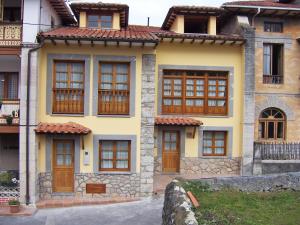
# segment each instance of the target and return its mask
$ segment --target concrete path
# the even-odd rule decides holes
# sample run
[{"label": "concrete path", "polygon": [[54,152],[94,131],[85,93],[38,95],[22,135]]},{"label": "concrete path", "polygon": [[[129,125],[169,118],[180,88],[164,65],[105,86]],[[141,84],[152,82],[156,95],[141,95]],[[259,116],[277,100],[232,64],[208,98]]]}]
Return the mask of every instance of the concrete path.
[{"label": "concrete path", "polygon": [[157,199],[151,199],[134,202],[108,205],[90,206],[84,206],[67,208],[47,209],[40,209],[34,216],[28,217],[0,217],[0,225],[161,225],[161,219],[163,203],[162,197]]}]

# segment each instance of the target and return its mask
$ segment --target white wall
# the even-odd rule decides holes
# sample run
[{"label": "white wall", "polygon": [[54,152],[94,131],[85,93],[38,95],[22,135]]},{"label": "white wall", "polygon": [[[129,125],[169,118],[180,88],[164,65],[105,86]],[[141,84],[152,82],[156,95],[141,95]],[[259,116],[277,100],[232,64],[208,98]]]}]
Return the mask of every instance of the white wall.
[{"label": "white wall", "polygon": [[[59,25],[61,24],[61,20],[50,4],[48,0],[24,0],[23,31],[23,43],[35,43],[37,34],[41,31],[43,31],[51,29],[51,17],[53,17],[55,22],[55,25]],[[44,26],[41,24],[45,24]]]}]

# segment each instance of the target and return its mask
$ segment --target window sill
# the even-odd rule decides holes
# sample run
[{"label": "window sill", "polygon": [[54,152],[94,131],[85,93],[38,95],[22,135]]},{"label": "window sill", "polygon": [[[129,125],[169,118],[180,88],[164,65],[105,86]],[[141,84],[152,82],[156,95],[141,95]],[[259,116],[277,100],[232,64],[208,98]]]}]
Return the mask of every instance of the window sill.
[{"label": "window sill", "polygon": [[50,116],[57,117],[84,117],[87,115],[79,114],[49,114]]},{"label": "window sill", "polygon": [[204,159],[232,159],[232,157],[230,156],[199,156],[199,158]]},{"label": "window sill", "polygon": [[111,118],[109,117],[114,118],[131,118],[135,116],[127,115],[96,115],[96,117],[101,118],[101,117],[104,118]]},{"label": "window sill", "polygon": [[129,172],[112,171],[97,171],[96,174],[103,175],[132,175],[136,173],[134,173],[129,171]]}]

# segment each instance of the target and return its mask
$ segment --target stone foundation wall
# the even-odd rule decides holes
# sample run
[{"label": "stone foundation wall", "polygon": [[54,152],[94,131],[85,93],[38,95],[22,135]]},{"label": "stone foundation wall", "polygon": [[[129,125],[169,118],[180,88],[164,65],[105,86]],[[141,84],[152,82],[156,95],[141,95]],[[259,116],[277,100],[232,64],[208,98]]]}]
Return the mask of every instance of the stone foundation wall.
[{"label": "stone foundation wall", "polygon": [[[185,175],[205,175],[209,176],[232,175],[240,175],[241,165],[241,159],[239,158],[227,159],[229,158],[215,158],[217,159],[209,158],[181,158],[180,167],[180,174],[184,176]],[[161,174],[162,172],[162,161],[161,157],[156,157],[155,160],[155,174]]]},{"label": "stone foundation wall", "polygon": [[[75,175],[75,188],[74,196],[80,198],[112,198],[117,197],[128,198],[132,198],[139,197],[140,193],[140,174],[111,174],[113,175],[106,174],[84,173],[80,173]],[[51,173],[39,173],[39,179],[40,199],[49,199],[53,198],[52,187],[52,177]],[[106,184],[106,194],[86,194],[86,183]]]},{"label": "stone foundation wall", "polygon": [[213,190],[219,190],[223,188],[231,188],[239,191],[248,192],[263,192],[270,191],[268,192],[287,190],[300,191],[300,172],[296,173],[279,174],[259,176],[253,176],[231,177],[220,177],[205,179],[200,179],[200,181],[208,183]]}]

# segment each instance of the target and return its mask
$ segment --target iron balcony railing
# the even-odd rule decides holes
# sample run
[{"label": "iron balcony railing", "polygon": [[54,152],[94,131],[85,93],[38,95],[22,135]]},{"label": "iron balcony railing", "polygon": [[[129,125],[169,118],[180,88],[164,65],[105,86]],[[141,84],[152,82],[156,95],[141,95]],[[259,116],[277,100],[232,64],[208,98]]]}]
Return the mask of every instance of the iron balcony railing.
[{"label": "iron balcony railing", "polygon": [[300,160],[300,143],[273,143],[255,142],[254,145],[254,159],[263,160]]}]

